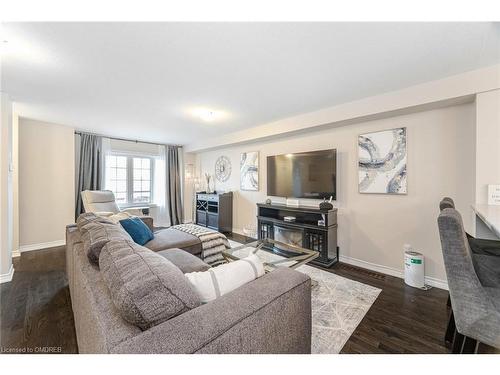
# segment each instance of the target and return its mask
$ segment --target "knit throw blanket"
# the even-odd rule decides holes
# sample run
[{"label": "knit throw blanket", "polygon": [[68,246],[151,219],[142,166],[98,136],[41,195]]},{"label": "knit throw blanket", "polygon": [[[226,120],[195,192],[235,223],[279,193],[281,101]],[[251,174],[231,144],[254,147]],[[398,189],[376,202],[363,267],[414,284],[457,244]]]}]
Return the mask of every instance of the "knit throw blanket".
[{"label": "knit throw blanket", "polygon": [[221,254],[223,250],[231,248],[229,242],[225,235],[219,232],[194,224],[180,224],[170,227],[172,228],[196,236],[201,241],[202,247],[202,259],[208,264],[212,266],[216,266],[226,262]]}]

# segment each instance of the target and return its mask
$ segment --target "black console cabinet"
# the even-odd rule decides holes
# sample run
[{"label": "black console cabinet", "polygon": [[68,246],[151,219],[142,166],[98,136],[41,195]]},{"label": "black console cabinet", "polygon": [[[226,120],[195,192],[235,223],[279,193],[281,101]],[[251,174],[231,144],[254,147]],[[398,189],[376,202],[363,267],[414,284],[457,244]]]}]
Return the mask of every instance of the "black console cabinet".
[{"label": "black console cabinet", "polygon": [[220,194],[196,193],[196,224],[216,230],[223,233],[232,232],[232,201],[233,195],[232,191],[227,193]]},{"label": "black console cabinet", "polygon": [[[338,261],[337,232],[337,209],[327,210],[323,210],[316,208],[303,206],[295,207],[277,204],[257,204],[258,208],[258,239],[270,238],[282,242],[292,244],[320,252],[320,256],[311,262],[328,268]],[[294,221],[285,221],[285,216],[291,216],[296,217]],[[273,251],[280,252],[280,248],[272,248]]]}]

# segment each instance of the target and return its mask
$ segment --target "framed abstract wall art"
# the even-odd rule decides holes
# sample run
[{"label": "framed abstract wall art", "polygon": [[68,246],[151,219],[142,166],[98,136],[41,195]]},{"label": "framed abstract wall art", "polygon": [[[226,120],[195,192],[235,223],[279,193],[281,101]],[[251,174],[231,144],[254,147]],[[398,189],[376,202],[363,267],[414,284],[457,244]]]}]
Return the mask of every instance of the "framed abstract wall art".
[{"label": "framed abstract wall art", "polygon": [[406,127],[393,129],[363,134],[358,136],[358,166],[359,188],[359,193],[400,194],[407,194],[407,138]]},{"label": "framed abstract wall art", "polygon": [[241,154],[240,165],[240,189],[248,191],[259,191],[259,152],[257,151],[255,152],[247,152]]}]

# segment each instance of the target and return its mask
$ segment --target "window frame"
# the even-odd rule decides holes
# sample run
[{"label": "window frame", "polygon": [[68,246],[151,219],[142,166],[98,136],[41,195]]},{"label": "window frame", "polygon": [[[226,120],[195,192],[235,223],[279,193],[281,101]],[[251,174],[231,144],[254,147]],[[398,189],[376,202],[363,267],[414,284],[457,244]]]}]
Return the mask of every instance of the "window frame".
[{"label": "window frame", "polygon": [[[154,185],[155,157],[147,154],[129,152],[113,151],[105,156],[121,156],[126,157],[126,169],[127,173],[126,184],[126,195],[127,203],[116,203],[120,208],[139,207],[150,206],[154,205]],[[134,174],[134,167],[133,162],[134,158],[149,159],[150,161],[150,202],[141,202],[133,203],[133,197],[134,191],[133,187],[134,179],[133,172]],[[106,166],[107,160],[105,160],[104,170],[106,175],[108,167]],[[105,183],[107,183],[107,177],[105,174]],[[105,186],[106,190],[109,187]]]}]

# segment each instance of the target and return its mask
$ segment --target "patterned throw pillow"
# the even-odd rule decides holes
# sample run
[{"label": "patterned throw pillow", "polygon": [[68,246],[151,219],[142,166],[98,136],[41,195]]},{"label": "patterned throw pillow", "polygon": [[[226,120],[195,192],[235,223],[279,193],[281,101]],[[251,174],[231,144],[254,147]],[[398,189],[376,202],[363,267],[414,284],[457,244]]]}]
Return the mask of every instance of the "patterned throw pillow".
[{"label": "patterned throw pillow", "polygon": [[203,272],[196,272],[186,273],[185,276],[192,285],[198,294],[203,304],[211,301],[238,288],[247,283],[262,276],[265,272],[263,263],[254,253],[249,256],[242,259],[215,267]]}]

